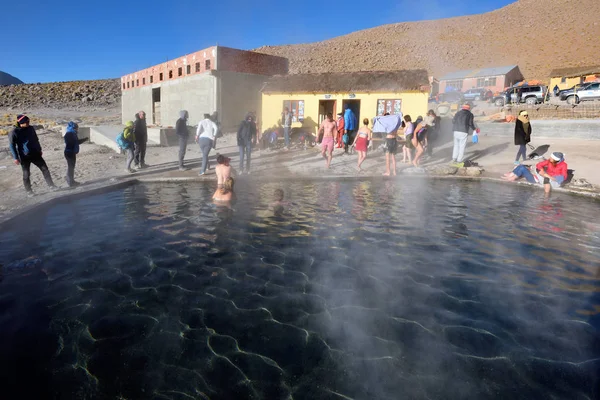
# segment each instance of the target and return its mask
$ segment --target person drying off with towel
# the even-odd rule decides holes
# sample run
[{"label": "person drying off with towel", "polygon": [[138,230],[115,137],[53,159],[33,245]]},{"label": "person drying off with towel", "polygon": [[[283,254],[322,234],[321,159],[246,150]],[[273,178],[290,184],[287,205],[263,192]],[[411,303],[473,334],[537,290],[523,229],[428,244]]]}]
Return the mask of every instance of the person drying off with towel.
[{"label": "person drying off with towel", "polygon": [[8,137],[10,150],[16,165],[20,165],[22,169],[23,179],[25,190],[28,195],[33,195],[30,178],[30,166],[33,164],[38,167],[41,171],[47,184],[50,188],[55,188],[51,175],[45,161],[42,156],[42,149],[38,137],[34,128],[30,124],[29,118],[25,115],[18,115],[16,126]]},{"label": "person drying off with towel", "polygon": [[75,122],[69,122],[67,126],[65,135],[64,136],[65,147],[64,152],[64,156],[67,162],[67,173],[65,179],[69,187],[73,187],[81,185],[74,180],[74,174],[76,162],[76,156],[79,152],[78,126]]},{"label": "person drying off with towel", "polygon": [[567,178],[568,170],[567,164],[564,160],[564,154],[560,152],[552,152],[550,159],[542,161],[535,166],[535,172],[532,172],[527,166],[522,164],[518,166],[512,171],[502,176],[502,179],[509,181],[515,181],[523,177],[530,183],[543,185],[546,193],[550,192],[551,188],[555,188],[560,187]]},{"label": "person drying off with towel", "polygon": [[519,159],[521,155],[524,162],[526,159],[526,145],[530,142],[532,129],[530,124],[528,112],[526,110],[522,110],[519,114],[515,124],[514,139],[514,144],[519,147],[514,164],[519,165],[520,164]]},{"label": "person drying off with towel", "polygon": [[398,145],[397,138],[398,131],[402,124],[402,114],[398,115],[390,115],[378,116],[373,119],[373,126],[371,136],[372,137],[373,133],[380,134],[385,134],[385,141],[384,145],[386,170],[384,176],[396,176],[396,162],[395,157]]}]

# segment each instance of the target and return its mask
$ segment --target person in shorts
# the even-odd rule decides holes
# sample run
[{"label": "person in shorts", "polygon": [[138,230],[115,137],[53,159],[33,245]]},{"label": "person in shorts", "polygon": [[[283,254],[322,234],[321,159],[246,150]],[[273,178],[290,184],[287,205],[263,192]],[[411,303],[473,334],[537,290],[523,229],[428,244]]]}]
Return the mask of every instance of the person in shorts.
[{"label": "person in shorts", "polygon": [[397,131],[386,134],[385,143],[385,150],[384,148],[386,159],[386,172],[382,175],[387,176],[396,176],[396,163],[395,156],[397,152],[398,145],[397,138]]},{"label": "person in shorts", "polygon": [[334,139],[337,132],[337,125],[333,118],[332,113],[328,113],[325,120],[321,124],[319,131],[319,135],[323,134],[322,135],[321,149],[321,155],[326,158],[326,162],[327,168],[331,168],[330,167],[334,145]]}]

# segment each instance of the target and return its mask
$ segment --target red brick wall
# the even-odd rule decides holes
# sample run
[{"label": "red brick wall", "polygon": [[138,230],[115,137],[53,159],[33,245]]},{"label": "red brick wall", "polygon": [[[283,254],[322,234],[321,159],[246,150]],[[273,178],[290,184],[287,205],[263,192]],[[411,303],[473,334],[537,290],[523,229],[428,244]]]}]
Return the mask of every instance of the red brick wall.
[{"label": "red brick wall", "polygon": [[[270,76],[280,74],[288,74],[288,60],[284,58],[224,47],[213,46],[154,66],[149,68],[126,75],[121,78],[121,89],[126,90],[138,87],[147,86],[192,75],[203,73],[214,69],[236,72],[247,73]],[[178,72],[181,67],[181,74]]]},{"label": "red brick wall", "polygon": [[218,70],[253,74],[269,76],[276,75],[288,74],[288,61],[286,58],[273,56],[254,52],[246,51],[225,47],[219,46],[217,50],[218,64]]},{"label": "red brick wall", "polygon": [[[205,49],[156,65],[152,67],[129,74],[121,78],[121,89],[126,90],[144,86],[149,86],[158,83],[206,72],[215,69],[216,53],[216,46]],[[179,68],[181,68],[181,76],[179,73]],[[162,72],[162,80],[159,78]],[[152,82],[149,81],[152,75]],[[208,60],[210,65],[206,64]],[[188,65],[190,66],[188,74]]]}]

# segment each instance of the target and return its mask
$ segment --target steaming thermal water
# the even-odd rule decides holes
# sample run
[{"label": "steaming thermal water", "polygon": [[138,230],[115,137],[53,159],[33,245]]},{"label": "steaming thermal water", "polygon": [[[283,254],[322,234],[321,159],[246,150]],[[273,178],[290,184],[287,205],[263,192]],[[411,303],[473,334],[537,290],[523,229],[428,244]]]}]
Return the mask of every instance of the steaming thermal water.
[{"label": "steaming thermal water", "polygon": [[[0,235],[4,279],[0,284],[0,384],[3,398],[154,399],[322,399],[597,398],[600,349],[598,338],[600,306],[598,252],[600,245],[597,202],[556,194],[547,200],[539,190],[479,183],[402,181],[330,182],[237,185],[239,201],[231,211],[208,203],[213,186],[150,185],[133,187],[53,207],[29,217],[18,230],[12,227]],[[265,209],[277,187],[282,187],[292,204],[281,219]]]}]

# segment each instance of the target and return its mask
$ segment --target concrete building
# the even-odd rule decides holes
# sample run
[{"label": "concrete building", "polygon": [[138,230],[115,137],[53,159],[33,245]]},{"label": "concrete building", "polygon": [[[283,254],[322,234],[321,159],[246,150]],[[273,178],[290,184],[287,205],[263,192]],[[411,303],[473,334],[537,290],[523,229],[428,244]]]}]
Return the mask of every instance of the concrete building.
[{"label": "concrete building", "polygon": [[121,77],[122,103],[122,122],[133,120],[136,113],[141,110],[146,112],[148,126],[169,127],[174,126],[179,116],[179,111],[183,109],[189,111],[190,125],[195,125],[203,118],[203,114],[218,111],[224,132],[235,131],[247,112],[256,112],[259,116],[261,103],[260,90],[266,80],[273,75],[288,73],[288,60],[284,58],[219,46],[215,46]]},{"label": "concrete building", "polygon": [[576,67],[556,69],[551,72],[551,76],[549,88],[551,91],[557,85],[561,90],[570,88],[580,83],[589,82],[600,81],[600,65],[596,66]]},{"label": "concrete building", "polygon": [[463,92],[470,89],[479,88],[489,89],[493,92],[498,92],[503,90],[524,79],[522,74],[517,65],[508,66],[468,70],[458,71],[447,74],[440,78],[440,92],[444,92],[452,90],[457,90]]},{"label": "concrete building", "polygon": [[280,127],[281,111],[288,106],[293,114],[293,128],[301,128],[310,133],[316,133],[318,126],[328,112],[335,114],[343,111],[345,104],[349,104],[355,113],[359,121],[386,113],[395,114],[410,114],[414,118],[426,114],[430,89],[427,70],[407,70],[401,71],[334,73],[306,74],[275,76],[268,81],[262,90],[262,106],[261,131]]}]

